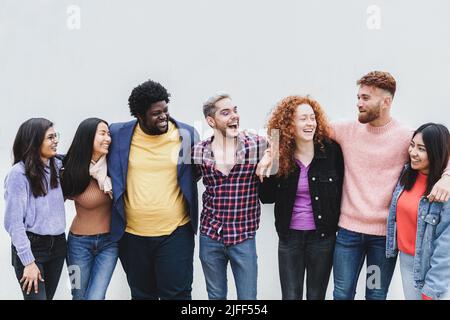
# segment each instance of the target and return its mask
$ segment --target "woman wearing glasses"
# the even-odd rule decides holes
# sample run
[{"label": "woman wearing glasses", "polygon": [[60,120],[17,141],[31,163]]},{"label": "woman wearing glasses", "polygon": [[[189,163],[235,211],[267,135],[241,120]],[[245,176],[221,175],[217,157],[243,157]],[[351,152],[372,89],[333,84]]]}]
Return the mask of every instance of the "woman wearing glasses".
[{"label": "woman wearing glasses", "polygon": [[52,121],[41,118],[32,118],[22,124],[17,133],[13,146],[14,164],[5,180],[5,227],[12,239],[12,264],[23,291],[24,300],[51,300],[56,290],[62,270],[66,254],[65,221],[64,199],[58,175],[61,166],[61,162],[56,156],[59,135],[55,132]]},{"label": "woman wearing glasses", "polygon": [[111,140],[107,122],[97,118],[89,118],[80,123],[68,152],[63,161],[63,170],[61,176],[61,182],[65,198],[71,199],[75,202],[76,215],[72,223],[68,238],[68,249],[67,262],[72,288],[72,295],[74,300],[103,300],[118,258],[118,245],[109,238],[112,202],[112,195],[111,180],[107,173],[107,165],[106,158]]}]

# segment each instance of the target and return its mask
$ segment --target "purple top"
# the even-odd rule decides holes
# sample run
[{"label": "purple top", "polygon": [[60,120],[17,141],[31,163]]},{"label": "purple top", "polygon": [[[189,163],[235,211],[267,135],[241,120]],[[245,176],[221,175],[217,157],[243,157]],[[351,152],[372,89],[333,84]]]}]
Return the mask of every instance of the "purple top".
[{"label": "purple top", "polygon": [[312,204],[309,189],[308,173],[309,169],[309,164],[306,168],[299,160],[296,159],[296,163],[300,168],[300,175],[297,188],[296,197],[291,218],[290,229],[299,230],[315,230],[316,228],[314,220]]},{"label": "purple top", "polygon": [[[58,187],[54,189],[50,189],[50,167],[46,166],[46,180],[48,192],[47,195],[35,198],[32,193],[28,179],[25,174],[25,167],[22,161],[13,166],[5,180],[5,211],[4,224],[5,228],[10,235],[14,246],[23,265],[25,266],[31,263],[35,260],[32,252],[31,245],[26,233],[28,231],[41,235],[59,235],[65,232],[66,223],[63,193],[58,178]],[[62,163],[57,159],[54,159],[59,172]]]}]

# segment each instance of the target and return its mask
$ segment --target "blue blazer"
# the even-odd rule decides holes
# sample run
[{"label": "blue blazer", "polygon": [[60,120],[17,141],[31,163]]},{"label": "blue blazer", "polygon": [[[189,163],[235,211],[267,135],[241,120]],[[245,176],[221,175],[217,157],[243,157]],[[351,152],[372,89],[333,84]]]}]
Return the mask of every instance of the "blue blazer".
[{"label": "blue blazer", "polygon": [[[113,199],[111,223],[111,231],[112,241],[119,241],[125,232],[126,224],[126,219],[124,209],[124,198],[126,187],[128,164],[131,142],[137,120],[133,120],[125,123],[116,123],[110,125],[110,130],[112,141],[109,149],[108,160],[108,173],[112,180],[113,194]],[[192,148],[199,139],[198,134],[194,128],[188,125],[170,118],[169,120],[178,128],[180,136],[181,144],[177,167],[178,183],[186,201],[190,218],[190,223],[194,232],[197,233],[198,223],[198,195],[197,184],[194,173],[194,166],[191,162],[191,152]]]}]

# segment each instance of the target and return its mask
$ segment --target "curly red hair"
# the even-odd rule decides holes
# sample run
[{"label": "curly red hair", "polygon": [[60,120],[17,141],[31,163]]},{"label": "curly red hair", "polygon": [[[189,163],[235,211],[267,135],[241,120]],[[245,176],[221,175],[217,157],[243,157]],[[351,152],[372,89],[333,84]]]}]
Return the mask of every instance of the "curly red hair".
[{"label": "curly red hair", "polygon": [[271,136],[272,129],[279,130],[279,168],[277,176],[282,177],[288,176],[295,168],[295,162],[294,155],[296,148],[296,143],[295,139],[296,135],[296,123],[295,123],[297,108],[299,105],[306,104],[312,107],[315,114],[317,125],[314,137],[314,143],[318,143],[322,148],[324,147],[323,142],[330,139],[330,129],[329,124],[320,104],[309,96],[288,96],[280,101],[273,110],[267,125],[268,135]]}]

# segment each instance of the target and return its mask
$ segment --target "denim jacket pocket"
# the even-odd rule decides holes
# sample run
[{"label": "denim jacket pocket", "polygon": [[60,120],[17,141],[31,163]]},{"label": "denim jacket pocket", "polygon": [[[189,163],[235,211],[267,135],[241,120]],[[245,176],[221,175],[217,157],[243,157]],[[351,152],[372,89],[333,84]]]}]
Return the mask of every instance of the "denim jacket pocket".
[{"label": "denim jacket pocket", "polygon": [[424,229],[425,227],[423,238],[423,242],[421,242],[425,245],[423,247],[424,251],[423,254],[426,255],[431,255],[433,243],[434,238],[435,240],[436,227],[440,221],[440,215],[436,214],[430,214],[432,213],[425,215],[424,222]]},{"label": "denim jacket pocket", "polygon": [[438,214],[430,213],[425,216],[424,221],[428,224],[435,226],[439,223],[440,219],[440,215]]}]

